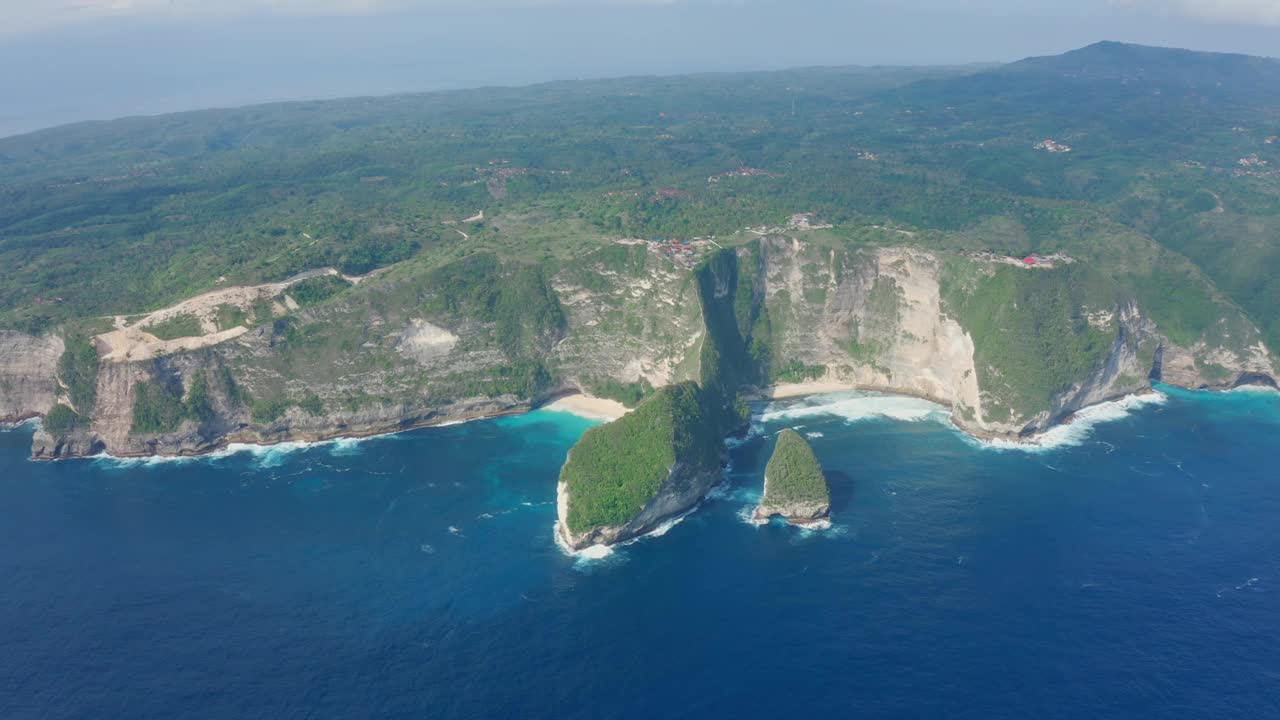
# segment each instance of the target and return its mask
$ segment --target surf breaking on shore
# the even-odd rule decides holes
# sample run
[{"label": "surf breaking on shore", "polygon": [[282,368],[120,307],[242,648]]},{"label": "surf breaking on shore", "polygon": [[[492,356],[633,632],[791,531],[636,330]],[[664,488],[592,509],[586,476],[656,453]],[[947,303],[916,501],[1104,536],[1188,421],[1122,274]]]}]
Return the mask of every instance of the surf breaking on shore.
[{"label": "surf breaking on shore", "polygon": [[797,401],[771,402],[757,418],[760,423],[796,420],[819,417],[839,417],[850,423],[881,419],[909,422],[932,421],[941,423],[957,432],[970,444],[985,449],[1037,452],[1078,445],[1086,441],[1096,425],[1122,419],[1143,408],[1157,406],[1166,403],[1169,397],[1158,391],[1152,391],[1090,406],[1075,413],[1069,421],[1024,439],[1014,440],[977,438],[961,429],[953,422],[950,410],[934,402],[914,397],[873,393],[841,392],[809,396]]}]

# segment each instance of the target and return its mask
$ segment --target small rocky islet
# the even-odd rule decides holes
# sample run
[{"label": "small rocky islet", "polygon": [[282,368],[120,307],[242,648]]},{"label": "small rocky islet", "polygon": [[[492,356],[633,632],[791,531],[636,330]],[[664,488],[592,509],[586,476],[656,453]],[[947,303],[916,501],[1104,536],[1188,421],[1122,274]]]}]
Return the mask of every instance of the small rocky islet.
[{"label": "small rocky islet", "polygon": [[766,467],[763,499],[753,514],[753,521],[763,523],[774,517],[781,517],[791,524],[805,526],[819,524],[827,520],[830,510],[830,494],[826,478],[809,443],[796,430],[786,429],[780,432],[772,455]]}]

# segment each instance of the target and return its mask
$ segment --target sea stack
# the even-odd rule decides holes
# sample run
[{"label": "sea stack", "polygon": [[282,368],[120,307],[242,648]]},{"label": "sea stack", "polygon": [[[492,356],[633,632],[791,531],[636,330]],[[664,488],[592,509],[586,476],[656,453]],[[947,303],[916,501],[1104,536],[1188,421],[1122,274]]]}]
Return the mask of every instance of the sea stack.
[{"label": "sea stack", "polygon": [[794,430],[786,429],[780,433],[772,456],[766,467],[763,499],[754,514],[754,520],[762,523],[774,516],[781,516],[790,524],[804,526],[819,524],[828,518],[830,507],[830,495],[826,479],[809,443]]},{"label": "sea stack", "polygon": [[724,448],[719,427],[705,408],[706,398],[695,383],[687,382],[661,388],[622,418],[587,431],[570,452],[562,469],[558,489],[558,539],[573,552],[597,545],[611,545],[642,536],[693,509],[720,479]]}]

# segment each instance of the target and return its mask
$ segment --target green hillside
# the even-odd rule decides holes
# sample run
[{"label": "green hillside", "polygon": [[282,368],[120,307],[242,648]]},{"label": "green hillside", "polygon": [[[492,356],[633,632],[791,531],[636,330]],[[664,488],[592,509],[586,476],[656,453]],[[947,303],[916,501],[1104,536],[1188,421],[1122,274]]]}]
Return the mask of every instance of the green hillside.
[{"label": "green hillside", "polygon": [[[1104,43],[1066,54],[987,70],[823,68],[779,72],[610,80],[370,99],[285,104],[76,125],[0,141],[0,312],[0,326],[39,331],[69,320],[152,309],[216,286],[282,279],[301,270],[328,265],[356,275],[419,255],[444,260],[482,249],[520,260],[570,259],[615,237],[724,237],[747,226],[778,224],[795,212],[811,212],[832,224],[831,242],[872,244],[906,238],[875,228],[898,227],[923,246],[1070,253],[1104,263],[1121,287],[1140,291],[1124,274],[1149,275],[1153,262],[1124,248],[1145,243],[1166,248],[1207,276],[1223,296],[1244,308],[1274,346],[1280,345],[1280,325],[1272,315],[1280,294],[1280,142],[1266,142],[1280,131],[1279,63],[1270,60]],[[1072,149],[1059,154],[1034,149],[1045,138]],[[482,210],[486,220],[470,224],[454,224]],[[1120,232],[1133,234],[1114,250],[1109,244]]]}]

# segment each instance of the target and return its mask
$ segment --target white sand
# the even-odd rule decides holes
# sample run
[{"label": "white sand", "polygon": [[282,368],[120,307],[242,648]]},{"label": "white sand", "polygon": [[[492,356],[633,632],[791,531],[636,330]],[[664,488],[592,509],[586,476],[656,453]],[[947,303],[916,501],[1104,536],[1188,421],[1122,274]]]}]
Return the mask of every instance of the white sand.
[{"label": "white sand", "polygon": [[544,407],[543,409],[559,412],[566,412],[586,418],[595,420],[610,421],[618,419],[627,413],[628,409],[617,401],[580,394],[560,398]]},{"label": "white sand", "polygon": [[773,386],[766,391],[769,398],[774,399],[781,399],[836,392],[857,390],[857,386],[849,383],[825,381],[811,381],[799,383],[784,383]]}]

